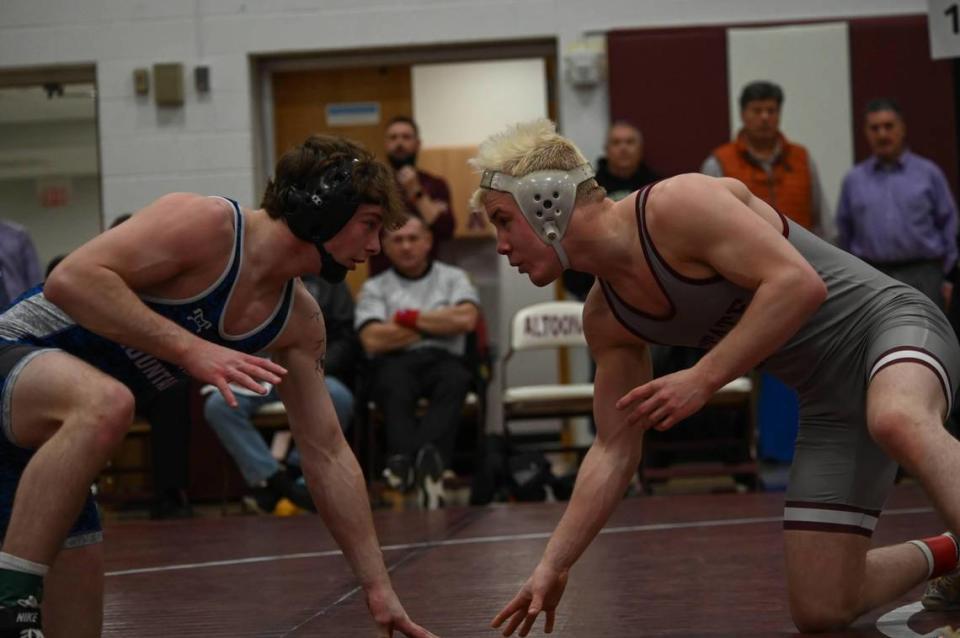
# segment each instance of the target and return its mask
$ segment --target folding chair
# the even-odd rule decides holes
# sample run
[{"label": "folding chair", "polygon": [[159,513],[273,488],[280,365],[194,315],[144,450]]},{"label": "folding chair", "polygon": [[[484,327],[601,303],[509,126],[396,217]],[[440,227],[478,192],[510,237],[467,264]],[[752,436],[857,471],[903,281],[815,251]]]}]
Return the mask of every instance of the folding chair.
[{"label": "folding chair", "polygon": [[517,353],[570,347],[583,348],[587,347],[582,328],[582,302],[560,301],[534,304],[518,311],[512,318],[508,349],[501,363],[503,426],[507,445],[512,449],[533,449],[545,452],[585,451],[588,446],[572,444],[562,431],[523,433],[513,430],[510,421],[534,419],[538,420],[590,416],[592,412],[593,383],[552,383],[533,385],[510,385],[508,371],[511,360]]}]

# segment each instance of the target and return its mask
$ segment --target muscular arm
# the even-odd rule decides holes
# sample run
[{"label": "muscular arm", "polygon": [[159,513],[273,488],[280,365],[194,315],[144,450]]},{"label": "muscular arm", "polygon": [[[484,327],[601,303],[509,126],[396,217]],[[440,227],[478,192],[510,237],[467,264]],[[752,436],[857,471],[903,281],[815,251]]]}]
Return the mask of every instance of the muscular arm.
[{"label": "muscular arm", "polygon": [[233,212],[223,200],[182,193],[162,197],[119,227],[101,235],[74,251],[55,269],[45,286],[45,296],[84,327],[112,340],[178,365],[199,381],[215,385],[232,407],[237,404],[229,384],[236,383],[250,390],[266,392],[257,381],[279,382],[284,371],[281,367],[263,358],[235,351],[204,340],[154,312],[140,300],[136,292],[166,296],[187,296],[206,286],[223,269],[233,244]]},{"label": "muscular arm", "polygon": [[584,310],[584,329],[597,365],[594,387],[594,412],[597,429],[597,437],[581,465],[571,500],[546,549],[541,563],[558,572],[568,571],[606,522],[622,498],[628,484],[640,461],[643,431],[628,424],[624,413],[615,408],[616,401],[631,388],[649,381],[652,375],[649,353],[645,345],[626,333],[611,315],[595,286],[590,294]]},{"label": "muscular arm", "polygon": [[198,337],[149,309],[133,290],[144,290],[169,280],[192,267],[198,253],[196,244],[187,244],[185,239],[215,235],[230,224],[229,212],[222,201],[195,195],[181,193],[164,196],[140,212],[125,224],[88,242],[68,255],[49,277],[44,288],[45,296],[83,326],[107,338],[175,363],[181,363],[185,354],[200,341]]},{"label": "muscular arm", "polygon": [[731,179],[712,179],[697,175],[685,175],[660,184],[661,201],[648,200],[648,223],[652,216],[659,222],[659,235],[674,238],[671,242],[690,263],[700,262],[741,287],[754,290],[753,298],[737,325],[692,368],[701,373],[709,391],[714,392],[730,381],[746,373],[772,354],[806,323],[827,296],[825,284],[813,268],[779,232],[779,218],[769,206],[751,194],[742,183]]},{"label": "muscular arm", "polygon": [[[340,547],[361,584],[368,591],[391,587],[373,524],[364,479],[355,457],[343,437],[324,380],[323,362],[325,337],[322,318],[313,303],[313,313],[297,311],[292,344],[276,353],[275,359],[289,371],[287,377],[277,388],[285,406],[291,427],[303,459],[303,468],[311,494],[319,512]],[[297,297],[297,303],[302,309],[313,299]]]},{"label": "muscular arm", "polygon": [[618,398],[632,386],[649,382],[652,374],[649,354],[645,345],[627,332],[613,317],[596,285],[588,297],[584,310],[584,332],[597,365],[594,390],[594,410],[597,426],[597,438],[581,465],[570,503],[551,537],[541,561],[517,594],[491,622],[496,629],[507,622],[502,635],[511,635],[519,626],[519,635],[526,636],[541,612],[545,612],[544,633],[552,633],[557,608],[569,577],[569,571],[606,522],[622,497],[625,489],[640,460],[643,430],[632,426],[625,413],[615,407]]}]

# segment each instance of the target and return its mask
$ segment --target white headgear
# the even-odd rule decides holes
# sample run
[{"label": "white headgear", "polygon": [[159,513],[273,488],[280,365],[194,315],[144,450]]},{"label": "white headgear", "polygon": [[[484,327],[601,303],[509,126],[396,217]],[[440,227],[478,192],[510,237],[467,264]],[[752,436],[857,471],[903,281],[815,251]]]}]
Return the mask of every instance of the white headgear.
[{"label": "white headgear", "polygon": [[579,184],[593,177],[594,173],[591,165],[586,163],[568,171],[560,170],[536,171],[518,178],[499,171],[485,170],[482,174],[480,188],[511,193],[525,218],[542,241],[553,247],[564,269],[569,268],[569,260],[560,243],[566,232],[575,204],[577,188]]}]

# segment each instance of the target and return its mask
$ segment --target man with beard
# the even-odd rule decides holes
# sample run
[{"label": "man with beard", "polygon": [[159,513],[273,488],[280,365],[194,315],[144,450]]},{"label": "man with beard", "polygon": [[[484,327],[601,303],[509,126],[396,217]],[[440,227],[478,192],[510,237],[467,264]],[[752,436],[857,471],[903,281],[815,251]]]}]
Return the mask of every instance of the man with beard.
[{"label": "man with beard", "polygon": [[[421,144],[418,125],[411,117],[397,115],[388,122],[385,135],[385,153],[392,168],[408,213],[423,220],[432,234],[433,245],[429,256],[431,260],[436,259],[439,246],[453,236],[455,223],[451,208],[449,187],[444,179],[416,168],[416,160]],[[391,266],[388,259],[382,252],[369,260],[369,272],[372,277]]]}]

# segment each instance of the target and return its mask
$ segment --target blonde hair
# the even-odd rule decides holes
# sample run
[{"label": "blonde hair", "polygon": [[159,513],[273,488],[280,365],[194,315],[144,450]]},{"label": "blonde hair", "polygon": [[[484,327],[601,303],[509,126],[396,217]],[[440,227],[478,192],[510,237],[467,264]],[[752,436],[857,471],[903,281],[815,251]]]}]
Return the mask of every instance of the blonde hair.
[{"label": "blonde hair", "polygon": [[[517,177],[541,170],[571,170],[587,162],[580,150],[568,139],[558,134],[554,123],[545,117],[531,121],[512,125],[505,130],[488,138],[480,145],[476,156],[468,162],[476,171],[493,170]],[[591,198],[600,201],[605,195],[605,191],[593,178],[580,184],[577,191],[576,205]],[[482,209],[486,189],[478,188],[471,198],[471,208],[478,210]]]}]

